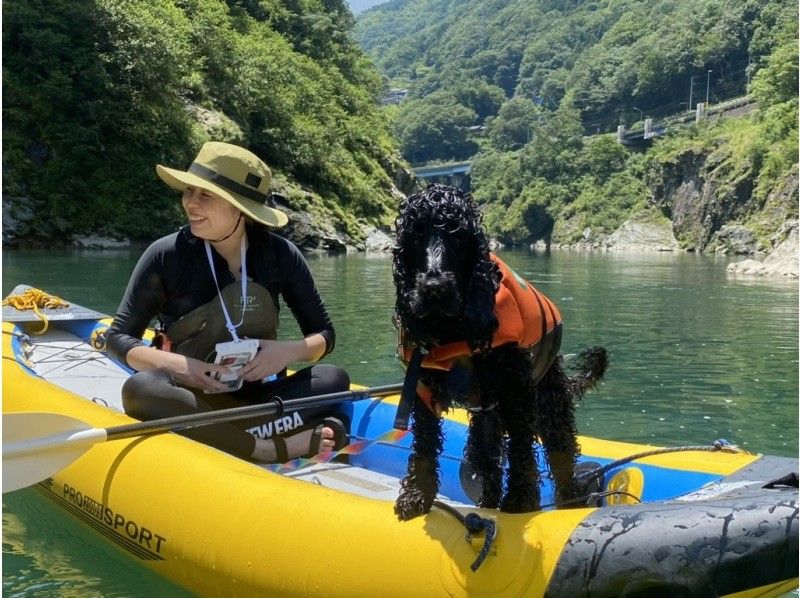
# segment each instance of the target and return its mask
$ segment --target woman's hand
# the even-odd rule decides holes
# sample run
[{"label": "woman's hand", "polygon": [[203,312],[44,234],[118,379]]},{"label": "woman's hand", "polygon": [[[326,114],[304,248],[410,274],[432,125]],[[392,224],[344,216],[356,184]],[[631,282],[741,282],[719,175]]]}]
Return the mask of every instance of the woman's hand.
[{"label": "woman's hand", "polygon": [[128,365],[138,371],[144,371],[158,369],[166,370],[174,377],[175,381],[184,386],[196,389],[219,392],[229,390],[228,386],[213,378],[218,374],[229,372],[229,368],[218,364],[208,363],[181,355],[142,345],[131,348],[126,357]]},{"label": "woman's hand", "polygon": [[176,382],[183,386],[201,390],[218,392],[230,390],[228,386],[216,379],[219,375],[229,372],[229,367],[217,364],[209,363],[177,354],[170,354],[176,356],[169,368]]},{"label": "woman's hand", "polygon": [[303,359],[298,350],[298,343],[272,340],[260,339],[258,351],[253,359],[242,367],[238,372],[239,378],[249,382],[262,380],[285,369],[289,364]]}]

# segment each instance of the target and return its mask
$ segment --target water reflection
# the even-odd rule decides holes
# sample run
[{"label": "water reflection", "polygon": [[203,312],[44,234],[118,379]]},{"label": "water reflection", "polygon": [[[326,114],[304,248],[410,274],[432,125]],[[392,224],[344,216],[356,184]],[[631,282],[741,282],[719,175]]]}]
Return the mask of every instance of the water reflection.
[{"label": "water reflection", "polygon": [[3,596],[56,596],[68,598],[147,597],[151,596],[190,597],[190,594],[146,570],[131,559],[117,552],[81,526],[52,506],[31,488],[3,495]]}]

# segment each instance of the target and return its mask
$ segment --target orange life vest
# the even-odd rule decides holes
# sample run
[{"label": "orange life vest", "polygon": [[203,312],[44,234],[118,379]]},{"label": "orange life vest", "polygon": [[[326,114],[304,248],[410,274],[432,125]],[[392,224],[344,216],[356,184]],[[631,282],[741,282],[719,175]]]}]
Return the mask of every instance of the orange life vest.
[{"label": "orange life vest", "polygon": [[[490,253],[490,259],[499,267],[502,277],[496,294],[494,311],[499,325],[492,339],[491,347],[514,343],[523,348],[532,347],[561,322],[560,312],[553,302],[529,283],[520,277],[495,255]],[[471,351],[466,341],[459,341],[433,347],[423,359],[422,367],[428,369],[450,370],[457,359],[470,355]],[[402,344],[403,360],[407,365],[410,360],[413,347]]]},{"label": "orange life vest", "polygon": [[[498,267],[502,276],[495,298],[494,311],[498,321],[498,327],[492,339],[491,348],[513,343],[522,348],[530,348],[548,338],[534,360],[534,375],[542,376],[557,354],[560,341],[561,314],[554,303],[527,281],[520,277],[495,255],[490,253],[489,257]],[[465,340],[432,347],[422,360],[420,368],[450,371],[456,361],[473,354]],[[412,380],[409,390],[404,389],[394,427],[405,430],[412,398],[410,389],[415,388],[416,394],[431,411],[436,413],[430,389],[419,380]],[[403,342],[401,329],[399,353],[407,366],[410,362],[415,348]]]}]

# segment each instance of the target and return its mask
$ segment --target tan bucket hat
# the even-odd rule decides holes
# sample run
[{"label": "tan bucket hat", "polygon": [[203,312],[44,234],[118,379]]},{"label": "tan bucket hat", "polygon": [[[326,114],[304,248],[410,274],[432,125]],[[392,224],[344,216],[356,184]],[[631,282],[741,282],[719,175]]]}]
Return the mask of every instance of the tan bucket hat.
[{"label": "tan bucket hat", "polygon": [[271,172],[268,166],[254,154],[247,150],[238,146],[221,142],[208,142],[203,145],[194,161],[185,172],[160,165],[155,166],[158,176],[168,185],[174,189],[182,191],[189,187],[197,187],[208,190],[220,196],[255,220],[271,227],[281,227],[288,223],[288,216],[276,208],[269,191]]}]

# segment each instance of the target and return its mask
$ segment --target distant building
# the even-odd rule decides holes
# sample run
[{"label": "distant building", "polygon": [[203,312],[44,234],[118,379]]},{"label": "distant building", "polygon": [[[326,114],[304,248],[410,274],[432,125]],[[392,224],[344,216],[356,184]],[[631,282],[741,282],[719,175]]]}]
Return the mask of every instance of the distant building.
[{"label": "distant building", "polygon": [[402,89],[397,88],[391,89],[381,98],[381,104],[384,105],[398,104],[405,100],[408,93],[408,89]]}]

